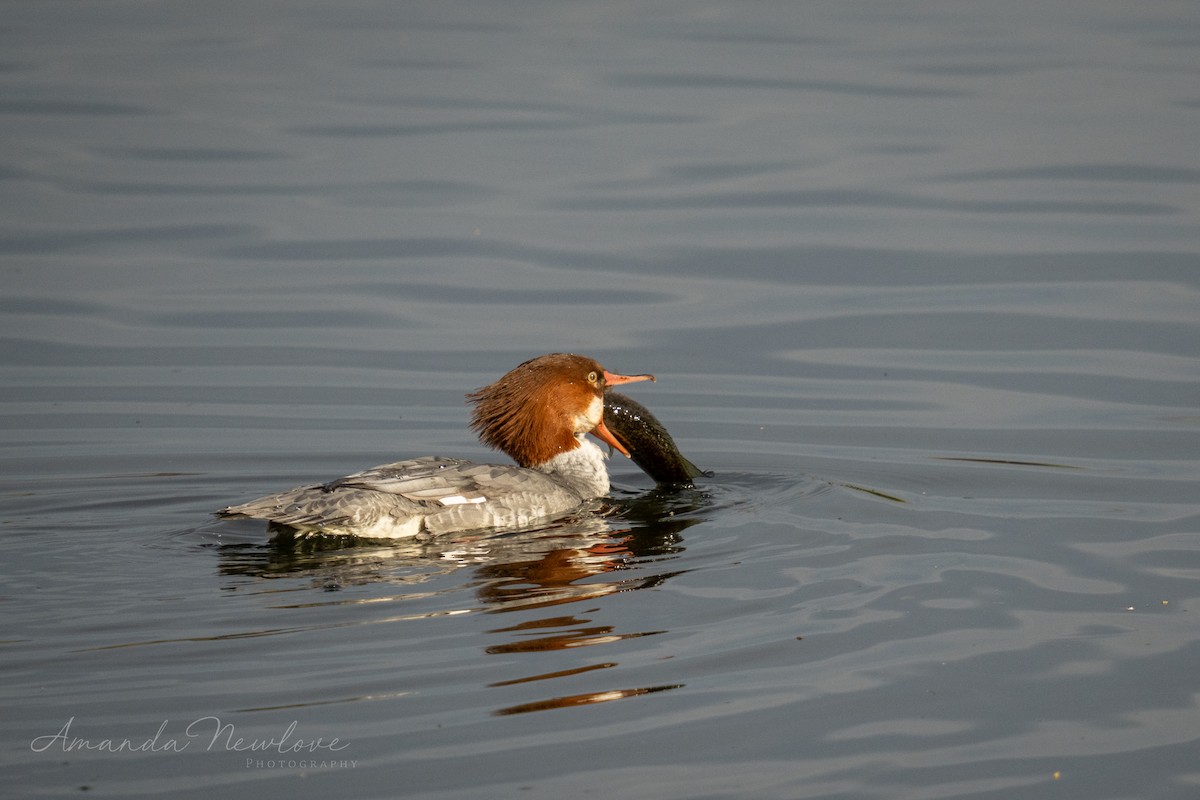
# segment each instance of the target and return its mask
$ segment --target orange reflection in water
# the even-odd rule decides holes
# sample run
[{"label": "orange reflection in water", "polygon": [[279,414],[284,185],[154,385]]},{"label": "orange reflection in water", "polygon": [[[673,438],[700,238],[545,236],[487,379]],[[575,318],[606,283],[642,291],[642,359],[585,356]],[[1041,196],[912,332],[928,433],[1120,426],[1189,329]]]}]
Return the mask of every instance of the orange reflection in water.
[{"label": "orange reflection in water", "polygon": [[495,710],[493,715],[509,715],[589,705],[659,692],[682,687],[684,684],[675,684],[641,688],[612,690],[565,696],[511,706]]},{"label": "orange reflection in water", "polygon": [[[670,576],[658,575],[652,578],[580,583],[585,579],[626,570],[638,557],[636,538],[618,534],[593,541],[584,546],[551,548],[532,558],[490,564],[479,570],[479,576],[489,579],[489,583],[477,590],[480,598],[493,607],[493,612],[535,609],[595,598],[616,592],[657,585]],[[664,633],[660,630],[620,633],[611,625],[598,625],[574,615],[555,615],[494,629],[488,633],[508,635],[511,640],[484,648],[489,655],[528,655],[610,644],[629,639]],[[508,706],[494,711],[495,715],[508,715],[596,704],[671,689],[679,685],[603,690],[555,697]],[[607,661],[498,681],[488,685],[498,687],[569,678],[583,674],[618,667],[617,662]]]},{"label": "orange reflection in water", "polygon": [[612,626],[595,626],[575,629],[559,634],[486,647],[485,653],[496,655],[500,654],[542,652],[610,643],[626,639],[658,634],[665,631],[655,631],[615,634]]},{"label": "orange reflection in water", "polygon": [[531,558],[484,565],[476,574],[488,582],[476,591],[480,599],[498,610],[510,610],[517,606],[524,608],[552,605],[600,597],[617,591],[622,585],[618,582],[577,583],[583,579],[621,569],[625,560],[632,554],[617,541],[608,540],[589,547],[558,548],[539,553]]},{"label": "orange reflection in water", "polygon": [[541,680],[565,677],[601,669],[605,669],[617,666],[616,662],[605,662],[566,670],[563,670],[504,681],[488,684],[492,687],[500,687]]}]

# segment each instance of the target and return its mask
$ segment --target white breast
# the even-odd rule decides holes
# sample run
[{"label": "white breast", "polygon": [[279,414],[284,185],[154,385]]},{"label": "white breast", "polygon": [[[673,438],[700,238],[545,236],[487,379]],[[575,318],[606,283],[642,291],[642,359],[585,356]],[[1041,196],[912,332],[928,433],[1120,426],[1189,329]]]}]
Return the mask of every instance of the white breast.
[{"label": "white breast", "polygon": [[538,468],[542,472],[553,474],[561,480],[583,499],[590,499],[607,495],[610,487],[609,478],[605,464],[606,457],[601,449],[579,432],[576,436],[578,447],[559,454]]}]

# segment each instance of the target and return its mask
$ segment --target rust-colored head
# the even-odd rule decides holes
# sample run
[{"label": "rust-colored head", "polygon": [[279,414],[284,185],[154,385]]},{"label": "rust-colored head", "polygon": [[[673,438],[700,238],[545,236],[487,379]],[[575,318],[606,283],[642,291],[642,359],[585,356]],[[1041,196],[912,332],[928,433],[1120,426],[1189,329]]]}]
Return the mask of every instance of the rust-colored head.
[{"label": "rust-colored head", "polygon": [[626,449],[616,441],[603,425],[603,394],[605,386],[654,379],[651,375],[625,376],[607,372],[596,360],[573,354],[556,353],[541,356],[522,363],[493,383],[468,394],[467,398],[474,403],[471,424],[483,443],[505,452],[521,466],[530,467],[541,465],[559,454],[577,447],[576,433],[593,433],[628,456]]}]

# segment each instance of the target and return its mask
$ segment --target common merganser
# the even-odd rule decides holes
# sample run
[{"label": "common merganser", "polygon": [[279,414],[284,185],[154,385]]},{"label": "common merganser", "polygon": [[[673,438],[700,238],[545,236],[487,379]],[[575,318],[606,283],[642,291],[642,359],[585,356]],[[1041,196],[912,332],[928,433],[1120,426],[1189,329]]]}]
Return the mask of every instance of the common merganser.
[{"label": "common merganser", "polygon": [[509,455],[519,466],[483,464],[462,459],[431,456],[382,465],[320,485],[300,487],[217,511],[217,516],[261,519],[307,534],[348,535],[371,538],[397,538],[481,529],[517,529],[542,520],[551,521],[610,491],[604,451],[584,437],[590,432],[627,457],[630,453],[606,428],[603,420],[605,387],[654,379],[650,374],[627,376],[609,372],[592,358],[555,352],[526,361],[493,383],[466,395],[474,405],[470,424],[483,443]]}]

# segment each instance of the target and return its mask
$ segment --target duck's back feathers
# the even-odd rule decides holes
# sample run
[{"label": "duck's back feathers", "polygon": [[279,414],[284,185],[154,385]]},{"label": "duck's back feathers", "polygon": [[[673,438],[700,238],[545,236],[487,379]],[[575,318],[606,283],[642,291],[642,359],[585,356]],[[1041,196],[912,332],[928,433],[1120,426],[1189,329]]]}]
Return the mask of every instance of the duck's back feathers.
[{"label": "duck's back feathers", "polygon": [[301,532],[341,533],[355,536],[393,538],[486,528],[517,528],[546,517],[560,515],[580,505],[584,498],[547,474],[514,466],[483,464],[455,458],[426,457],[382,465],[322,485],[302,487],[220,510],[219,516],[262,519],[292,527]]}]

